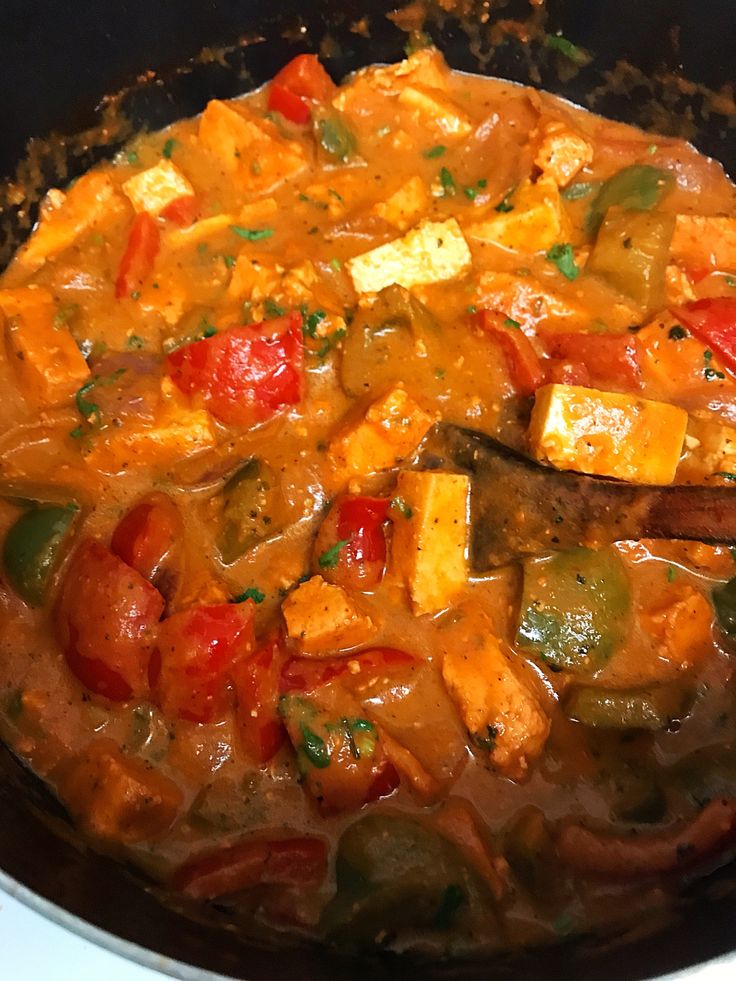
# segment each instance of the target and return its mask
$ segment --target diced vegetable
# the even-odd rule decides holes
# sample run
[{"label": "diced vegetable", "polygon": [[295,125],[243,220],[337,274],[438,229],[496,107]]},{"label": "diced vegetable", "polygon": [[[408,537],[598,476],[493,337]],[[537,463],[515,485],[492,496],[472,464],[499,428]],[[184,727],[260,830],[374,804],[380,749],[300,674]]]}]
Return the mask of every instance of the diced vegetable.
[{"label": "diced vegetable", "polygon": [[467,580],[467,551],[469,478],[464,475],[435,472],[402,471],[398,477],[396,494],[411,512],[411,518],[391,515],[393,523],[392,563],[397,574],[409,590],[413,609],[416,615],[436,612],[448,606]]},{"label": "diced vegetable", "polygon": [[608,729],[631,729],[656,730],[669,728],[673,723],[681,720],[687,711],[688,694],[676,685],[636,690],[620,690],[590,687],[574,688],[565,702],[565,712],[570,718],[587,726]]},{"label": "diced vegetable", "polygon": [[680,265],[684,265],[688,270],[701,269],[706,276],[713,269],[736,270],[736,221],[735,217],[677,214],[671,246],[671,255]]},{"label": "diced vegetable", "polygon": [[371,691],[377,679],[383,676],[403,676],[413,671],[418,665],[417,659],[406,652],[392,648],[378,647],[361,650],[347,658],[342,657],[317,659],[299,657],[288,660],[284,666],[281,678],[281,690],[287,693],[294,691],[310,692],[336,679],[355,694],[361,690]]},{"label": "diced vegetable", "polygon": [[432,426],[434,419],[417,404],[403,388],[397,387],[375,402],[367,410],[363,420],[339,433],[330,444],[329,453],[338,478],[343,479],[377,472],[395,467],[417,447]]},{"label": "diced vegetable", "polygon": [[668,484],[673,481],[681,453],[687,425],[687,413],[679,407],[636,397],[569,385],[550,384],[538,389],[528,434],[530,448],[537,459],[548,462],[560,469],[569,469],[591,474],[650,484]]},{"label": "diced vegetable", "polygon": [[443,630],[441,637],[443,652],[442,670],[445,683],[473,740],[479,749],[486,752],[492,765],[504,775],[515,780],[523,780],[528,774],[529,765],[542,751],[550,730],[550,722],[537,696],[507,653],[503,651],[493,631],[493,625],[485,615],[478,617],[471,614],[465,621],[461,619]]},{"label": "diced vegetable", "polygon": [[[319,656],[340,649],[351,649],[370,640],[376,632],[371,618],[363,612],[345,590],[324,580],[321,576],[316,575],[296,588],[285,600],[282,607],[288,634],[297,644],[304,653]],[[338,550],[334,549],[334,553],[323,553],[323,568],[337,565]]]},{"label": "diced vegetable", "polygon": [[526,397],[532,395],[545,381],[543,366],[531,343],[521,329],[521,325],[512,319],[494,311],[481,310],[474,317],[474,322],[497,343],[505,358],[511,381],[520,395]]},{"label": "diced vegetable", "polygon": [[173,200],[161,210],[160,215],[165,220],[186,229],[193,224],[199,216],[201,204],[198,198],[194,195],[188,195]]},{"label": "diced vegetable", "polygon": [[665,275],[669,257],[670,243],[674,226],[674,216],[662,213],[639,213],[615,209],[608,212],[600,227],[586,266],[586,272],[599,275],[622,293],[634,300],[645,314],[661,309],[665,300]]},{"label": "diced vegetable", "polygon": [[697,337],[712,348],[721,358],[726,366],[731,372],[736,373],[736,297],[718,297],[698,300],[673,311],[686,327]]},{"label": "diced vegetable", "polygon": [[346,268],[358,293],[377,292],[396,282],[408,289],[418,285],[446,281],[460,277],[471,267],[471,254],[458,223],[453,217],[443,222],[424,221],[407,233],[404,237],[380,246],[347,261]]},{"label": "diced vegetable", "polygon": [[274,77],[272,84],[276,84],[285,88],[298,97],[316,102],[325,103],[332,99],[336,92],[337,88],[316,55],[302,54],[297,56],[285,65]]},{"label": "diced vegetable", "polygon": [[241,659],[234,667],[233,678],[237,699],[237,716],[241,740],[250,757],[261,765],[267,763],[284,744],[285,732],[278,709],[280,693],[281,673],[285,658],[282,637],[275,635],[262,644],[254,653]]},{"label": "diced vegetable", "polygon": [[563,207],[557,184],[552,178],[544,176],[533,184],[527,182],[521,186],[515,194],[513,207],[502,211],[492,210],[482,219],[467,226],[466,231],[469,238],[479,241],[492,243],[516,251],[534,253],[548,250],[557,242],[569,240],[569,221]]},{"label": "diced vegetable", "polygon": [[171,498],[160,492],[154,492],[135,505],[120,521],[114,530],[111,541],[111,550],[146,579],[155,585],[167,585],[170,590],[172,583],[162,583],[161,579],[176,579],[175,560],[180,550],[184,535],[184,527],[181,514]]},{"label": "diced vegetable", "polygon": [[724,584],[715,588],[712,593],[712,597],[719,624],[724,633],[730,637],[736,635],[736,578],[732,578]]},{"label": "diced vegetable", "polygon": [[522,648],[530,650],[554,669],[593,674],[604,666],[624,636],[631,597],[627,575],[617,552],[611,548],[596,551],[580,548],[559,553],[548,559],[528,561],[524,565],[524,585],[521,603],[517,642]]},{"label": "diced vegetable", "polygon": [[297,125],[307,125],[311,118],[311,111],[307,102],[284,86],[273,80],[269,86],[267,103],[269,111],[280,113],[287,120]]},{"label": "diced vegetable", "polygon": [[403,232],[413,224],[428,210],[431,200],[426,184],[419,176],[415,175],[402,185],[384,201],[376,205],[373,209],[374,213]]},{"label": "diced vegetable", "polygon": [[439,139],[460,139],[469,135],[473,128],[471,120],[446,94],[436,89],[420,85],[405,85],[399,93],[398,104],[404,108],[410,110],[416,122],[420,124],[425,131],[434,133]]},{"label": "diced vegetable", "polygon": [[550,177],[561,188],[567,186],[582,168],[590,164],[593,159],[593,147],[583,136],[563,121],[555,120],[546,124],[542,132],[542,138],[536,154],[534,162],[546,177]]},{"label": "diced vegetable", "polygon": [[629,391],[641,388],[641,371],[639,363],[639,347],[636,336],[629,334],[618,335],[551,332],[544,336],[545,345],[550,356],[567,362],[573,365],[582,365],[585,370],[588,386],[594,386],[609,390],[612,386]]},{"label": "diced vegetable", "polygon": [[174,782],[141,760],[123,755],[112,739],[98,739],[93,741],[81,755],[63,764],[57,776],[59,792],[68,807],[87,832],[108,843],[134,843],[158,838],[166,832],[175,819],[182,803],[182,793]]},{"label": "diced vegetable", "polygon": [[329,155],[335,157],[344,162],[356,151],[356,140],[353,133],[338,115],[332,115],[318,119],[316,126],[316,133],[319,144]]},{"label": "diced vegetable", "polygon": [[87,689],[115,701],[123,701],[147,693],[149,659],[155,642],[157,626],[164,608],[164,598],[148,581],[97,541],[87,540],[77,549],[66,570],[60,594],[56,624],[57,636],[69,668]]},{"label": "diced vegetable", "polygon": [[650,165],[635,164],[624,168],[604,182],[590,206],[586,222],[588,231],[593,234],[597,231],[607,212],[612,207],[617,206],[628,211],[650,211],[674,184],[673,174]]},{"label": "diced vegetable", "polygon": [[[314,545],[313,554],[318,570],[327,581],[349,589],[368,590],[374,588],[380,582],[384,572],[386,560],[386,545],[384,525],[388,518],[389,499],[354,495],[349,495],[336,499],[322,524]],[[336,562],[330,565],[319,559],[341,543],[336,552]]]},{"label": "diced vegetable", "polygon": [[200,394],[208,408],[218,419],[232,425],[249,426],[265,420],[283,408],[297,403],[301,398],[303,350],[300,313],[295,312],[285,317],[246,327],[236,327],[180,348],[168,355],[166,363],[174,384],[187,395]]},{"label": "diced vegetable", "polygon": [[9,290],[0,290],[0,323],[5,322],[5,335],[11,355],[9,361],[20,376],[32,397],[41,403],[51,405],[69,399],[89,377],[89,368],[67,327],[56,323],[57,309],[51,293],[44,288],[33,286]]},{"label": "diced vegetable", "polygon": [[194,189],[183,173],[169,159],[162,159],[157,165],[136,174],[123,183],[122,189],[131,202],[136,212],[146,212],[154,218],[174,203],[182,199],[187,199],[193,197]]},{"label": "diced vegetable", "polygon": [[28,510],[12,526],[6,535],[3,547],[3,569],[9,583],[23,600],[34,607],[42,604],[61,551],[69,537],[78,509],[76,505],[70,504],[65,506],[43,505]]},{"label": "diced vegetable", "polygon": [[160,246],[160,235],[158,226],[154,218],[145,211],[141,211],[134,220],[125,250],[121,259],[115,284],[115,296],[119,299],[130,297],[134,292],[139,291],[144,282],[151,275]]},{"label": "diced vegetable", "polygon": [[273,522],[273,510],[276,494],[276,476],[266,462],[254,457],[247,461],[226,483],[222,492],[222,522],[217,541],[220,554],[224,563],[229,564],[235,561],[248,549],[268,536],[279,531],[279,526]]},{"label": "diced vegetable", "polygon": [[327,869],[327,845],[321,838],[306,837],[248,838],[227,847],[190,859],[175,872],[171,882],[172,888],[197,900],[209,900],[239,892],[260,885],[319,885],[325,877]]}]

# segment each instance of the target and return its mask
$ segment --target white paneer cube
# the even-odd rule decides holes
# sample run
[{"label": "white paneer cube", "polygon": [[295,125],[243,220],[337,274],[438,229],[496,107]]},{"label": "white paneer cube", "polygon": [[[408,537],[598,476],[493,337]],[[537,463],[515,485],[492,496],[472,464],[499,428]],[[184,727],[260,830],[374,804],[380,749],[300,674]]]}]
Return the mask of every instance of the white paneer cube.
[{"label": "white paneer cube", "polygon": [[401,106],[411,111],[415,120],[436,136],[445,139],[462,138],[468,136],[473,128],[471,121],[443,92],[423,86],[407,85],[399,94],[398,101]]},{"label": "white paneer cube", "polygon": [[409,227],[428,209],[431,199],[427,186],[419,176],[413,176],[384,201],[374,205],[373,212],[378,216],[403,231]]},{"label": "white paneer cube", "polygon": [[593,147],[584,137],[565,122],[557,120],[547,124],[542,131],[542,138],[536,154],[534,162],[542,171],[544,175],[552,179],[560,187],[566,187],[582,168],[593,162]]},{"label": "white paneer cube", "polygon": [[183,173],[169,159],[162,159],[158,164],[132,176],[122,184],[122,189],[131,202],[136,212],[146,212],[154,217],[159,215],[170,203],[183,197],[191,197],[194,193],[194,189]]},{"label": "white paneer cube", "polygon": [[691,267],[710,268],[725,270],[736,270],[736,217],[708,216],[679,214],[676,218],[676,222],[671,244],[671,255],[673,259]]},{"label": "white paneer cube", "polygon": [[570,240],[569,222],[560,197],[558,185],[551,177],[542,176],[534,184],[526,182],[510,198],[511,210],[504,212],[490,211],[482,220],[474,222],[464,229],[468,237],[476,241],[491,243],[510,250],[532,253],[549,250],[555,243]]},{"label": "white paneer cube", "polygon": [[353,258],[345,264],[357,292],[361,294],[375,292],[395,283],[408,288],[459,278],[469,270],[471,265],[471,254],[458,223],[453,217],[443,222],[424,221],[401,238],[385,244]]},{"label": "white paneer cube", "polygon": [[288,636],[295,641],[305,656],[318,656],[327,655],[338,649],[350,649],[368,641],[375,635],[376,629],[370,617],[361,610],[342,587],[326,582],[321,576],[314,576],[291,592],[282,605]]}]

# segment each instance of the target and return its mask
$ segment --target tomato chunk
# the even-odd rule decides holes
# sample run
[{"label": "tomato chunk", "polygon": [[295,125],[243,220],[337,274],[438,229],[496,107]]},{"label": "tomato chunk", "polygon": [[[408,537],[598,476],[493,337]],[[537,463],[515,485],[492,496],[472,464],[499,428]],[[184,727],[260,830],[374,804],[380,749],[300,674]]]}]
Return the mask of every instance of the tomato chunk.
[{"label": "tomato chunk", "polygon": [[160,246],[160,235],[157,223],[147,212],[140,212],[134,220],[125,250],[121,259],[115,284],[115,296],[119,299],[129,296],[139,288],[152,271]]},{"label": "tomato chunk", "polygon": [[196,606],[175,614],[163,621],[160,627],[156,655],[152,659],[151,684],[156,687],[159,704],[166,715],[200,723],[212,721],[226,709],[229,697],[228,685],[231,673],[240,659],[253,651],[253,603],[247,601],[239,604],[221,604]]},{"label": "tomato chunk", "polygon": [[336,91],[336,86],[320,62],[316,55],[304,54],[297,56],[281,69],[274,78],[271,84],[288,90],[293,94],[302,98],[323,103],[329,101],[334,95]]},{"label": "tomato chunk", "polygon": [[319,659],[295,657],[285,662],[281,674],[281,692],[304,691],[312,691],[339,677],[347,687],[361,685],[380,675],[391,674],[418,666],[421,662],[411,654],[398,649],[386,647],[377,647],[366,649],[348,657]]},{"label": "tomato chunk", "polygon": [[499,312],[490,310],[480,310],[474,317],[475,323],[498,344],[505,358],[511,379],[519,395],[526,397],[532,395],[545,381],[542,364],[531,343],[516,322]]},{"label": "tomato chunk", "polygon": [[267,105],[269,110],[278,112],[286,119],[298,125],[306,125],[311,120],[311,110],[306,101],[282,85],[272,82],[269,88]]},{"label": "tomato chunk", "polygon": [[301,884],[321,884],[327,871],[327,846],[321,839],[310,837],[294,837],[292,838],[254,840],[250,838],[229,847],[189,861],[179,868],[172,878],[172,887],[196,899],[204,900],[230,894],[262,884],[296,885]]},{"label": "tomato chunk", "polygon": [[713,349],[720,357],[723,363],[732,373],[736,373],[736,298],[726,297],[699,299],[680,308],[673,308],[672,312],[692,334]]},{"label": "tomato chunk", "polygon": [[543,339],[551,357],[582,366],[587,373],[593,387],[607,388],[613,386],[627,390],[638,390],[641,386],[641,372],[638,356],[638,344],[636,336],[631,334],[621,334],[617,335],[574,333],[547,333]]},{"label": "tomato chunk", "polygon": [[69,667],[85,687],[97,694],[119,702],[147,692],[147,670],[164,604],[162,595],[135,570],[97,541],[87,540],[74,554],[63,582],[55,620],[58,638]]},{"label": "tomato chunk", "polygon": [[211,413],[225,423],[246,427],[270,417],[283,408],[297,403],[301,398],[303,353],[301,314],[296,312],[266,323],[234,328],[182,347],[170,354],[167,359],[168,370],[176,386],[187,395],[199,394]]},{"label": "tomato chunk", "polygon": [[347,495],[336,500],[321,527],[314,545],[315,570],[330,582],[349,588],[362,590],[374,588],[381,580],[384,574],[386,561],[386,542],[384,526],[388,516],[389,499],[356,495]]},{"label": "tomato chunk", "polygon": [[280,691],[280,676],[285,657],[283,650],[283,638],[279,635],[272,637],[252,655],[243,659],[236,665],[233,676],[237,699],[238,720],[241,739],[250,756],[260,764],[266,763],[278,752],[285,740],[285,732],[278,710]]},{"label": "tomato chunk", "polygon": [[199,201],[195,195],[185,195],[170,202],[161,212],[161,216],[168,221],[183,227],[191,225],[197,217],[199,212]]},{"label": "tomato chunk", "polygon": [[183,522],[178,508],[168,496],[159,492],[153,492],[136,505],[120,521],[112,534],[111,550],[130,566],[155,585],[159,585],[158,579],[162,577],[164,566],[176,550],[183,537]]}]

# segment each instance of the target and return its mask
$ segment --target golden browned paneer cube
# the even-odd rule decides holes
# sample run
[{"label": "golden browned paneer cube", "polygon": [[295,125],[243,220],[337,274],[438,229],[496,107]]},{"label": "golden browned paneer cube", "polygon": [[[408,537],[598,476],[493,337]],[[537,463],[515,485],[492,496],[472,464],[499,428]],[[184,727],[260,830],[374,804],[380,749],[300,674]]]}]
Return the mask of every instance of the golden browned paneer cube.
[{"label": "golden browned paneer cube", "polygon": [[676,216],[676,222],[671,244],[671,254],[672,258],[691,267],[736,270],[736,217],[689,215],[681,214]]},{"label": "golden browned paneer cube", "polygon": [[321,576],[314,576],[306,582],[301,584],[285,599],[282,608],[289,637],[296,641],[305,656],[328,655],[336,650],[351,649],[370,640],[377,631],[371,619],[354,602],[342,587],[328,583]]},{"label": "golden browned paneer cube", "polygon": [[[687,452],[680,465],[679,475],[688,481],[699,482],[714,475],[731,474],[736,473],[736,429],[708,415],[693,414],[689,419],[686,440]],[[725,482],[730,478],[719,477]]]},{"label": "golden browned paneer cube", "polygon": [[395,467],[416,448],[434,423],[434,418],[420,407],[403,388],[396,387],[371,405],[366,412],[364,419],[338,434],[330,444],[329,453],[338,480],[375,473]]},{"label": "golden browned paneer cube", "polygon": [[562,469],[576,470],[588,474],[611,477],[638,483],[669,484],[674,478],[682,450],[688,419],[687,413],[679,407],[632,396],[576,386],[551,384],[537,390],[529,431],[529,445],[536,458]]},{"label": "golden browned paneer cube", "polygon": [[403,231],[415,222],[428,208],[431,200],[428,188],[420,177],[413,176],[384,201],[374,205],[373,212],[378,216]]},{"label": "golden browned paneer cube", "polygon": [[45,405],[52,405],[71,398],[91,374],[86,362],[65,324],[55,325],[56,307],[51,293],[44,288],[32,286],[0,291],[0,314],[5,318],[5,330],[12,362],[34,399]]},{"label": "golden browned paneer cube", "polygon": [[155,217],[175,200],[193,195],[194,189],[183,173],[169,159],[162,159],[158,164],[134,175],[123,183],[122,189],[137,212],[147,212]]},{"label": "golden browned paneer cube", "polygon": [[471,240],[496,244],[510,250],[533,253],[550,249],[555,243],[569,240],[570,234],[569,221],[564,210],[556,182],[549,177],[543,176],[534,184],[527,182],[520,187],[513,198],[513,209],[503,213],[492,210],[482,219],[467,226],[464,231]]},{"label": "golden browned paneer cube", "polygon": [[236,109],[221,100],[211,100],[200,118],[198,133],[199,142],[219,163],[226,173],[232,174],[242,188],[252,192],[265,192],[302,170],[306,165],[305,153],[297,142],[283,138],[274,124],[243,107]]},{"label": "golden browned paneer cube", "polygon": [[5,277],[5,281],[10,285],[15,285],[39,269],[47,260],[54,257],[69,247],[85,233],[99,224],[108,216],[119,213],[120,209],[128,207],[124,197],[117,191],[109,174],[93,171],[80,177],[67,193],[59,196],[59,205],[41,219],[40,224],[14,259]]},{"label": "golden browned paneer cube", "polygon": [[457,222],[454,217],[442,222],[424,221],[410,231],[402,238],[386,243],[347,261],[346,267],[357,293],[378,292],[387,286],[397,283],[408,289],[414,286],[446,281],[459,277],[469,270],[472,261],[470,251]]},{"label": "golden browned paneer cube", "polygon": [[442,632],[441,639],[443,654],[442,670],[445,683],[473,740],[479,747],[488,751],[490,762],[500,773],[514,780],[523,780],[528,774],[529,764],[540,755],[550,731],[550,722],[539,699],[510,655],[505,653],[494,633],[491,622],[485,615],[469,609],[466,615]]},{"label": "golden browned paneer cube", "polygon": [[449,139],[466,137],[472,130],[472,122],[442,91],[422,85],[407,85],[399,94],[398,101],[401,106],[411,111],[415,119],[423,125],[429,133],[439,138]]},{"label": "golden browned paneer cube", "polygon": [[468,476],[435,471],[425,472],[406,471],[399,474],[395,497],[402,502],[401,513],[394,519],[391,557],[392,567],[408,588],[414,613],[418,615],[434,613],[447,607],[467,581],[468,498],[469,480]]},{"label": "golden browned paneer cube", "polygon": [[590,164],[593,159],[593,148],[583,136],[563,121],[557,120],[547,123],[542,132],[542,137],[534,161],[546,177],[550,178],[560,187],[565,187],[582,168]]}]

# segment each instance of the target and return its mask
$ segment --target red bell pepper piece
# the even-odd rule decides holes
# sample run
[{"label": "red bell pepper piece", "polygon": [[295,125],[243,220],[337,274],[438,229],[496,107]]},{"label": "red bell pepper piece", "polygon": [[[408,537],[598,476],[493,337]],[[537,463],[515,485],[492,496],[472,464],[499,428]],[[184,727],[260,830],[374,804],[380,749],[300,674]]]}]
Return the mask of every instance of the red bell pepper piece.
[{"label": "red bell pepper piece", "polygon": [[186,395],[199,394],[212,414],[225,423],[247,427],[270,417],[286,406],[296,404],[301,397],[303,353],[301,313],[294,312],[289,315],[259,324],[233,328],[208,338],[185,345],[168,355],[166,365],[175,385]]},{"label": "red bell pepper piece", "polygon": [[173,888],[199,900],[212,899],[264,884],[287,885],[310,884],[319,885],[324,879],[327,869],[327,846],[321,839],[310,837],[296,837],[279,839],[246,839],[234,845],[188,861],[175,872],[171,884]]},{"label": "red bell pepper piece", "polygon": [[176,548],[183,535],[183,522],[178,508],[168,496],[159,492],[154,492],[135,505],[119,522],[112,535],[111,550],[146,579],[154,583],[164,564]]},{"label": "red bell pepper piece", "polygon": [[234,667],[233,678],[237,699],[237,714],[241,739],[251,758],[261,764],[268,762],[278,751],[286,740],[286,734],[278,710],[280,691],[280,677],[285,658],[282,646],[282,638],[278,635],[271,638],[253,654],[243,659]]},{"label": "red bell pepper piece", "polygon": [[386,647],[375,647],[366,649],[354,655],[338,658],[315,659],[298,657],[289,659],[284,665],[281,675],[281,690],[285,693],[293,691],[313,691],[338,677],[349,688],[351,683],[363,685],[374,676],[415,669],[420,663],[416,657],[398,649]]},{"label": "red bell pepper piece", "polygon": [[287,89],[293,94],[302,98],[322,103],[329,101],[334,95],[336,91],[336,86],[320,62],[316,55],[304,54],[297,56],[293,59],[277,73],[271,84]]},{"label": "red bell pepper piece", "polygon": [[287,120],[298,125],[307,125],[311,118],[311,109],[305,100],[282,85],[273,82],[269,85],[267,106],[270,111],[278,112]]},{"label": "red bell pepper piece", "polygon": [[155,642],[158,623],[164,608],[164,598],[146,579],[97,541],[89,540],[82,544],[72,558],[63,582],[55,622],[59,641],[70,669],[90,691],[116,701],[123,701],[146,693],[148,664]]},{"label": "red bell pepper piece", "polygon": [[726,297],[703,298],[678,308],[673,308],[672,312],[691,333],[720,356],[721,361],[729,371],[736,374],[736,298]]},{"label": "red bell pepper piece", "polygon": [[581,362],[549,358],[544,360],[545,376],[545,382],[551,384],[560,384],[587,387],[593,387],[587,367]]},{"label": "red bell pepper piece", "polygon": [[129,296],[140,287],[145,279],[151,274],[160,245],[160,235],[157,223],[147,212],[141,212],[135,218],[130,232],[126,248],[121,259],[115,284],[115,296],[119,299]]},{"label": "red bell pepper piece", "polygon": [[638,358],[638,342],[635,335],[629,334],[608,335],[604,334],[569,333],[549,333],[544,336],[544,342],[551,357],[583,366],[586,370],[592,386],[606,388],[612,385],[629,390],[638,390],[641,386],[641,371]]},{"label": "red bell pepper piece", "polygon": [[518,325],[503,314],[493,310],[480,310],[474,317],[474,322],[498,344],[505,358],[511,379],[519,395],[526,397],[531,395],[545,382],[543,366],[531,343]]},{"label": "red bell pepper piece", "polygon": [[253,603],[248,601],[238,604],[223,604],[196,606],[175,614],[163,621],[159,630],[157,651],[151,661],[151,686],[156,689],[158,703],[166,716],[201,723],[210,722],[224,712],[227,706],[229,680],[239,660],[251,654],[254,647],[253,628]]},{"label": "red bell pepper piece", "polygon": [[191,225],[197,217],[199,212],[199,201],[195,195],[186,195],[172,201],[160,212],[161,216],[166,220],[183,227]]},{"label": "red bell pepper piece", "polygon": [[[388,518],[389,499],[356,495],[340,497],[335,501],[324,521],[315,542],[314,553],[322,576],[332,582],[350,589],[364,590],[374,588],[381,580],[385,571],[386,557],[386,543],[384,525]],[[319,563],[319,558],[340,543],[335,564],[323,567]]]}]

